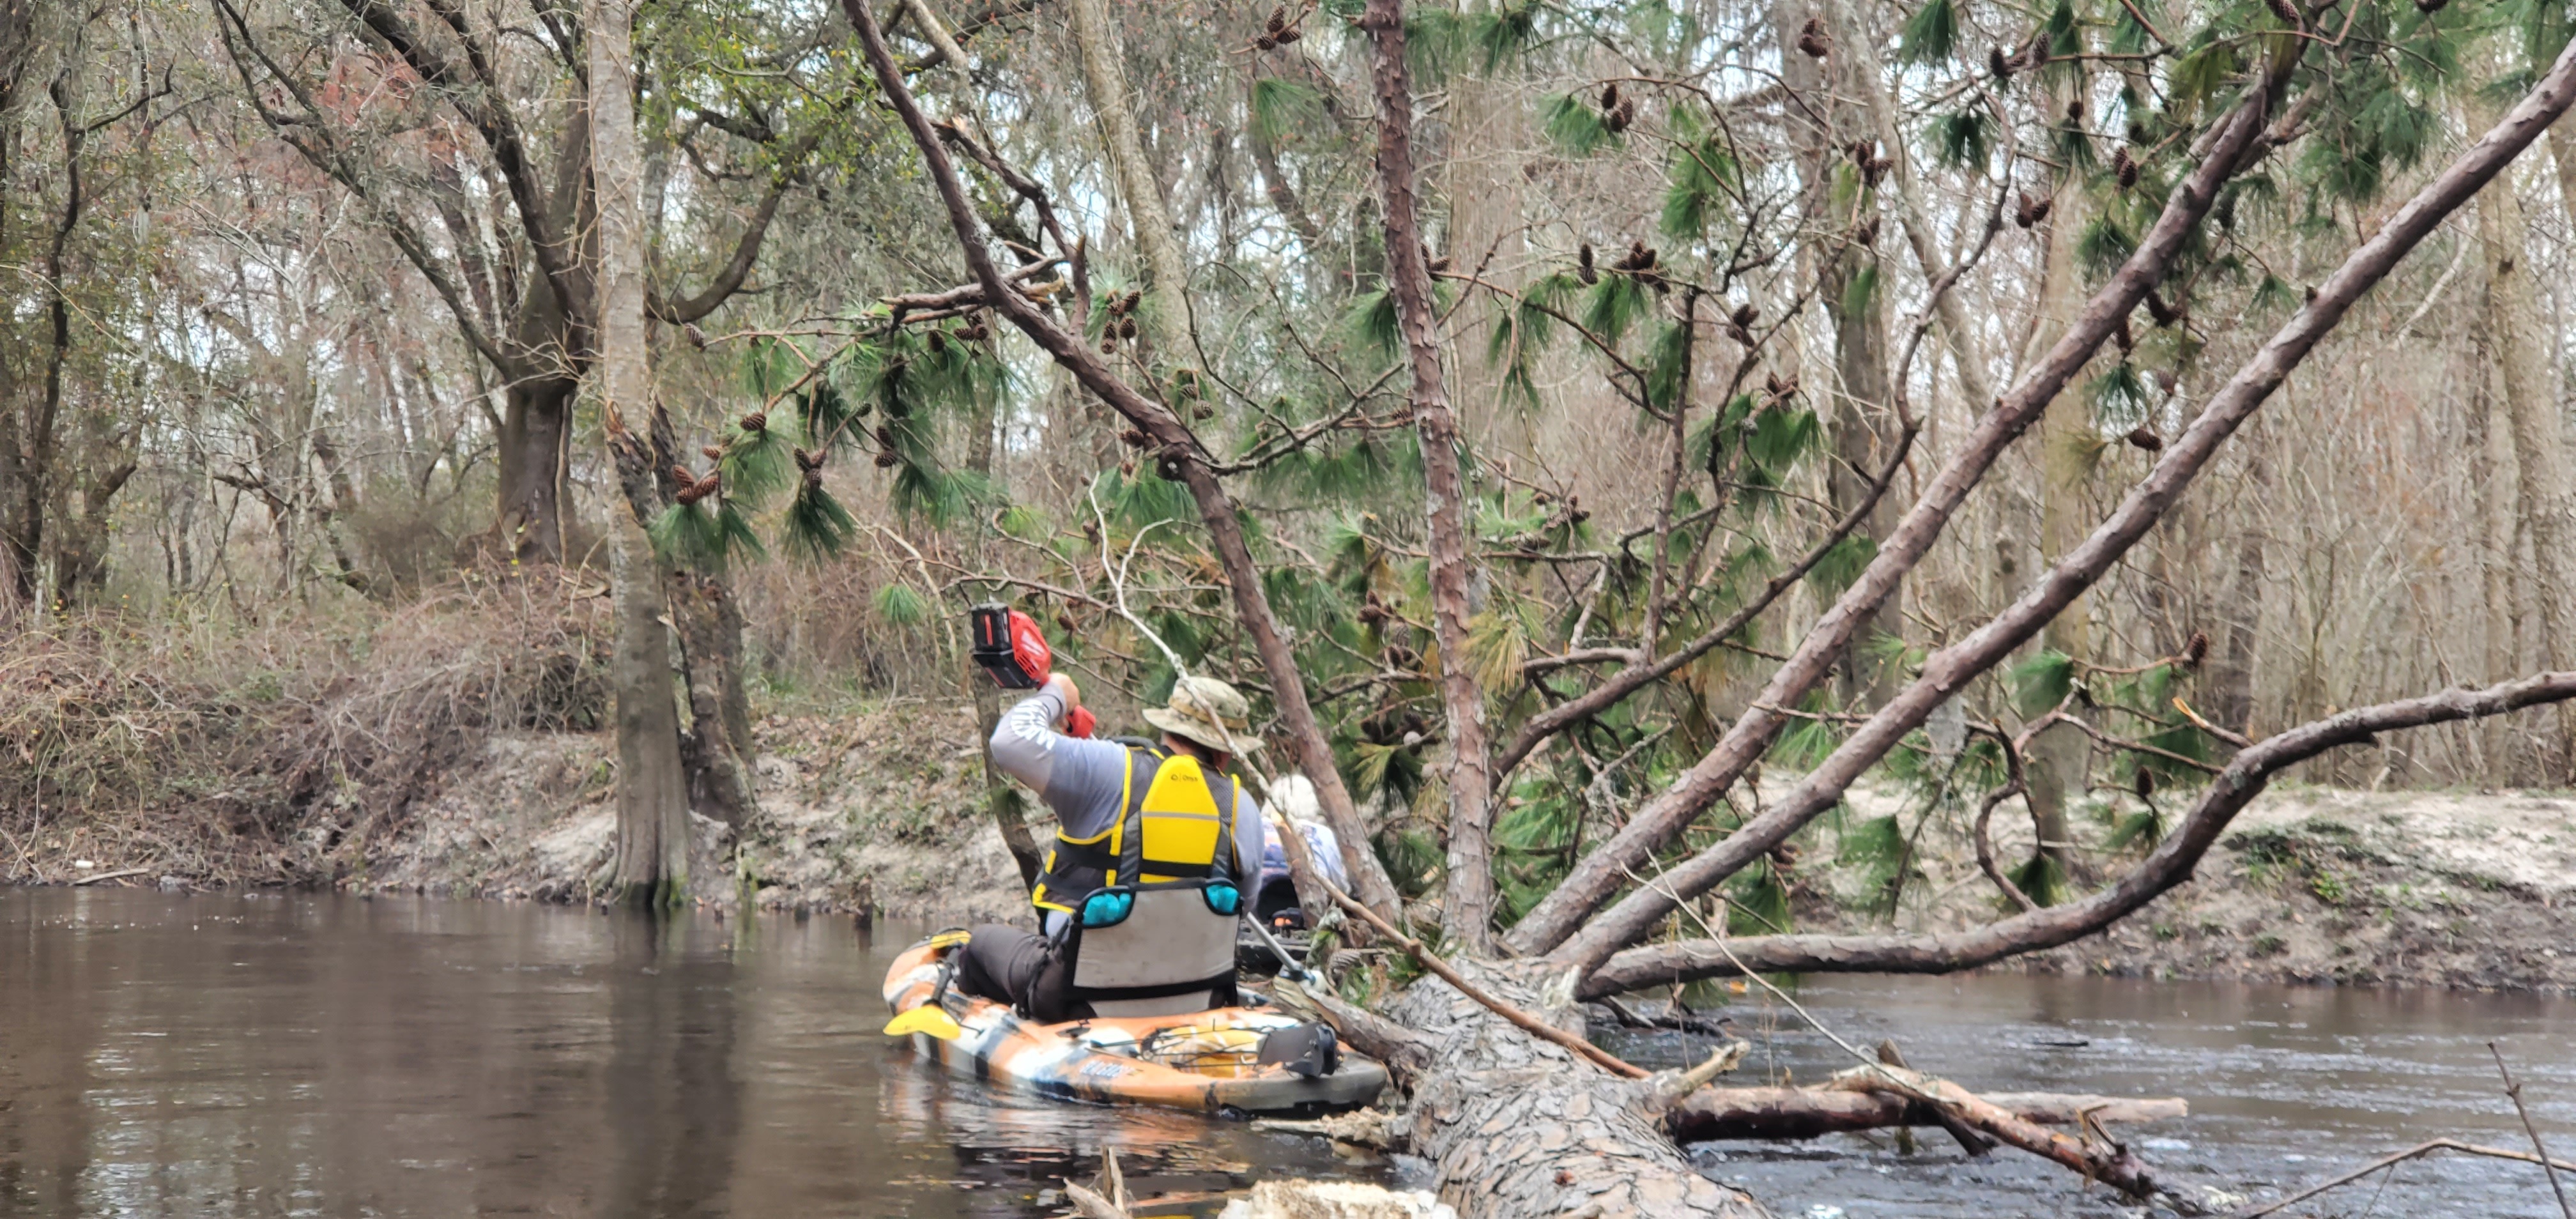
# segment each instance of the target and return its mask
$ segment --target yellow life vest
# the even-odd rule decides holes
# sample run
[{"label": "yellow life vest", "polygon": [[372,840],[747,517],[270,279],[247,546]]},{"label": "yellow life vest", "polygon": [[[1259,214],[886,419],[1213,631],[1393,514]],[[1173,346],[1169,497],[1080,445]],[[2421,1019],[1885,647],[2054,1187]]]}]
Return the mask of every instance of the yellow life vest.
[{"label": "yellow life vest", "polygon": [[1059,830],[1031,899],[1040,910],[1074,913],[1088,895],[1103,887],[1201,879],[1236,880],[1233,822],[1241,780],[1208,772],[1195,757],[1147,745],[1129,744],[1129,766],[1122,787],[1122,815],[1105,830],[1088,838],[1074,838]]}]

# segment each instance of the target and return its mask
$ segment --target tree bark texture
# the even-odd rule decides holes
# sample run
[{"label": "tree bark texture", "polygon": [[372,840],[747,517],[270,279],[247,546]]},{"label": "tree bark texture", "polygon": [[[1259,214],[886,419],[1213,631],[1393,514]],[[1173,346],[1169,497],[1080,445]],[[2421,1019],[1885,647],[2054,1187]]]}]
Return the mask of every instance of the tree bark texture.
[{"label": "tree bark texture", "polygon": [[2258,89],[2220,122],[2198,166],[2174,187],[2163,212],[2128,260],[2092,298],[2074,325],[1976,427],[1952,461],[1928,484],[1864,571],[1815,624],[1745,712],[1691,770],[1641,808],[1616,835],[1578,862],[1561,884],[1516,924],[1504,942],[1516,952],[1533,953],[1553,951],[1628,884],[1628,876],[1682,832],[1761,757],[1788,718],[1780,709],[1794,707],[1822,679],[1854,634],[1927,552],[1958,508],[2014,439],[2031,424],[2161,277],[2215,202],[2217,190],[2255,154],[2274,94]]},{"label": "tree bark texture", "polygon": [[[1426,978],[1405,991],[1385,1014],[1429,1040],[1427,1063],[1416,1089],[1408,1133],[1412,1148],[1435,1165],[1437,1193],[1466,1219],[1585,1214],[1608,1219],[1619,1216],[1755,1216],[1765,1213],[1749,1197],[1702,1177],[1667,1136],[1655,1081],[1619,1079],[1514,1026],[1436,978]],[[1560,999],[1552,1007],[1543,998],[1539,972],[1526,966],[1485,966],[1464,962],[1479,985],[1559,1026],[1579,1032],[1580,1011]]]},{"label": "tree bark texture", "polygon": [[[1837,1133],[1893,1127],[1939,1127],[1938,1111],[1929,1105],[1891,1094],[1834,1088],[1770,1087],[1707,1087],[1684,1096],[1665,1115],[1665,1128],[1678,1141],[1807,1139]],[[1983,1100],[2031,1124],[2075,1125],[2081,1114],[2101,1122],[2128,1123],[2187,1117],[2187,1103],[2177,1099],[2137,1100],[2085,1095],[1981,1092]]]},{"label": "tree bark texture", "polygon": [[1080,337],[1061,328],[1032,301],[1006,284],[986,248],[975,213],[943,144],[912,96],[869,8],[860,0],[843,0],[843,8],[860,36],[873,73],[928,166],[966,262],[991,305],[1082,384],[1143,432],[1156,459],[1188,486],[1228,584],[1242,626],[1262,660],[1283,727],[1297,749],[1301,768],[1316,786],[1320,804],[1338,839],[1358,898],[1383,916],[1395,916],[1399,898],[1369,842],[1368,830],[1349,795],[1305,693],[1300,672],[1268,601],[1234,506],[1187,427],[1161,403],[1140,393],[1110,370]]},{"label": "tree bark texture", "polygon": [[1688,940],[1631,949],[1616,954],[1579,984],[1578,995],[1591,997],[1699,978],[1773,972],[1948,973],[1992,963],[2010,956],[2056,947],[2098,932],[2185,881],[2236,815],[2263,791],[2277,772],[2335,747],[2370,743],[2382,732],[2490,716],[2576,698],[2576,670],[2544,673],[2478,690],[2460,689],[2349,711],[2275,735],[2239,752],[2209,786],[2179,826],[2140,865],[2113,884],[2075,902],[2036,910],[1965,931],[1886,936],[1768,935],[1726,941]]},{"label": "tree bark texture", "polygon": [[[2533,601],[2537,608],[2537,652],[2543,664],[2555,664],[2576,653],[2576,581],[2570,578],[2569,530],[2576,519],[2576,488],[2569,487],[2564,456],[2564,419],[2554,361],[2533,278],[2527,224],[2510,172],[2500,175],[2477,199],[2478,231],[2486,278],[2485,329],[2505,404],[2515,462],[2519,521],[2531,541]],[[2572,723],[2561,717],[2557,781],[2567,774]]]},{"label": "tree bark texture", "polygon": [[1187,268],[1160,184],[1146,156],[1136,119],[1134,97],[1125,77],[1106,0],[1070,0],[1067,10],[1086,87],[1144,267],[1149,303],[1145,319],[1159,359],[1181,363],[1192,324],[1187,299]]},{"label": "tree bark texture", "polygon": [[1446,391],[1436,332],[1436,310],[1418,215],[1417,169],[1412,150],[1413,113],[1407,66],[1403,9],[1399,0],[1371,0],[1360,21],[1373,41],[1372,73],[1378,113],[1376,163],[1390,285],[1412,373],[1411,407],[1422,453],[1429,548],[1429,581],[1436,639],[1440,650],[1439,680],[1449,740],[1446,931],[1470,953],[1489,952],[1495,896],[1490,857],[1491,750],[1483,693],[1468,662],[1469,564],[1464,481],[1459,454],[1464,442]]},{"label": "tree bark texture", "polygon": [[[2036,573],[2081,542],[2093,518],[2088,495],[2098,434],[2089,405],[2078,398],[2060,398],[2041,418],[2037,431],[2040,512]],[[2025,801],[2031,813],[2038,855],[2054,865],[2060,877],[2070,874],[2068,806],[2085,791],[2092,746],[2089,736],[2077,725],[2067,724],[2041,731],[2029,752]],[[2082,273],[2076,250],[2095,209],[2081,177],[2065,173],[2054,180],[2039,297],[2026,353],[2033,358],[2070,325],[2081,301]],[[2080,660],[2090,657],[2089,607],[2080,598],[2050,622],[2042,638],[2042,647]],[[2087,95],[2086,75],[2079,64],[2052,108]]]},{"label": "tree bark texture", "polygon": [[[612,665],[619,761],[614,885],[621,900],[669,906],[684,899],[688,877],[690,824],[671,671],[662,580],[644,525],[631,511],[609,511],[617,634]],[[599,389],[612,445],[641,443],[621,422],[632,411],[640,416],[650,395],[644,287],[645,234],[641,212],[642,171],[633,111],[632,0],[585,0],[584,22],[589,64],[590,120],[599,192]]]},{"label": "tree bark texture", "polygon": [[[1624,945],[1640,941],[1681,902],[1696,897],[1760,857],[1835,803],[1854,781],[1942,703],[2040,631],[2096,581],[2156,523],[2222,446],[2359,300],[2436,226],[2506,168],[2576,97],[2576,44],[2499,124],[2391,216],[2383,228],[2352,251],[2316,292],[2227,383],[2103,524],[2049,570],[2031,591],[1964,639],[1926,659],[1921,676],[1862,725],[1782,799],[1726,839],[1666,873],[1656,885],[1633,892],[1550,955],[1558,967],[1595,967]],[[1917,508],[1945,499],[1946,471]],[[2216,189],[2197,175],[2178,190]]]}]

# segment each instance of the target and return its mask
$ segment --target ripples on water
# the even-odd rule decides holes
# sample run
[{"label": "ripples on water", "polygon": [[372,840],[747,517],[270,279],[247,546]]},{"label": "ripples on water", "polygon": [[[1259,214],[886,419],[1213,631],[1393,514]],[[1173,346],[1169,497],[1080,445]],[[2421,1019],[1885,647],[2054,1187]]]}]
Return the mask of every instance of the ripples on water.
[{"label": "ripples on water", "polygon": [[[664,922],[561,907],[433,900],[55,889],[0,891],[0,1213],[38,1215],[1034,1216],[1062,1213],[1053,1191],[1115,1147],[1136,1186],[1211,1210],[1216,1196],[1260,1176],[1372,1176],[1307,1140],[1179,1114],[1069,1106],[994,1094],[936,1072],[880,1037],[884,967],[913,929],[869,937],[839,918]],[[1961,980],[1814,980],[1800,992],[1813,1011],[1863,1045],[1894,1036],[1916,1065],[1986,1088],[2188,1096],[2194,1117],[2137,1130],[2149,1157],[2177,1181],[2247,1193],[2306,1181],[2436,1134],[2520,1146],[2482,1042],[2500,1036],[2560,1157],[2576,1155],[2576,1004],[2531,998],[2002,976]],[[1930,1130],[1918,1155],[1900,1158],[1884,1137],[1850,1136],[1795,1145],[1713,1144],[1696,1151],[1710,1175],[1742,1182],[1786,1217],[2123,1214],[2051,1166],[2007,1150],[1970,1162]],[[2556,1215],[2536,1168],[2482,1160],[2409,1164],[2378,1200],[2377,1215]],[[1814,1081],[1845,1064],[1785,1012],[1748,995],[1731,1010],[1760,1048],[1747,1071]],[[1679,1062],[1704,1043],[1660,1036],[1618,1042],[1640,1060]],[[2315,1211],[2356,1216],[2372,1196],[2367,1185]]]},{"label": "ripples on water", "polygon": [[940,1073],[880,1036],[884,969],[911,934],[864,935],[845,918],[651,921],[564,907],[432,900],[51,889],[0,891],[0,1213],[38,1215],[1036,1216],[1060,1213],[1053,1191],[1067,1175],[1087,1179],[1114,1146],[1138,1192],[1215,1197],[1260,1175],[1355,1176],[1318,1142],[1174,1113],[1063,1105],[991,1093]]}]

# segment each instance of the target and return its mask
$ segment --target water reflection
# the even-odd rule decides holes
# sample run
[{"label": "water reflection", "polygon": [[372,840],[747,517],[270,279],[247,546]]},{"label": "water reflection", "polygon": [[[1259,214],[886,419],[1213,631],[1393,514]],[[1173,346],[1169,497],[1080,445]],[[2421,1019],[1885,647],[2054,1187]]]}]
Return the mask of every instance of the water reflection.
[{"label": "water reflection", "polygon": [[[1135,1186],[1213,1212],[1218,1196],[1262,1176],[1367,1176],[1316,1142],[1163,1111],[1077,1107],[998,1093],[945,1074],[881,1039],[879,983],[905,932],[875,942],[841,919],[661,920],[527,904],[0,889],[0,1215],[967,1216],[1010,1219],[1062,1213],[1056,1190],[1116,1149]],[[2192,1119],[2139,1130],[2147,1155],[2174,1180],[2247,1194],[2289,1185],[2439,1133],[2516,1146],[2520,1136],[2482,1043],[2500,1037],[2561,1156],[2576,1150],[2576,1002],[2514,996],[2004,977],[1811,981],[1801,999],[1860,1045],[1892,1036],[1916,1064],[1991,1088],[2188,1096]],[[1825,1207],[1864,1216],[2131,1215],[2051,1166],[2009,1152],[1967,1161],[1935,1135],[1908,1157],[1883,1138],[1701,1148],[1704,1171],[1743,1183],[1785,1216]],[[2556,1215],[2545,1187],[2527,1166],[2453,1160],[2408,1166],[2380,1199],[2380,1214]],[[1749,1070],[1812,1083],[1846,1064],[1793,1017],[1753,994],[1730,1009],[1740,1032],[1766,1042]],[[1613,1043],[1639,1061],[1691,1062],[1706,1042],[1658,1037]]]},{"label": "water reflection", "polygon": [[902,933],[876,944],[842,919],[649,919],[553,907],[425,900],[50,889],[0,892],[0,1215],[119,1215],[1030,1216],[1053,1213],[1062,1178],[1095,1172],[1104,1148],[1117,1148],[1134,1184],[1210,1210],[1257,1175],[1363,1176],[1313,1142],[1173,1113],[1070,1106],[1006,1096],[948,1077],[876,1035],[886,1013],[877,990]]}]

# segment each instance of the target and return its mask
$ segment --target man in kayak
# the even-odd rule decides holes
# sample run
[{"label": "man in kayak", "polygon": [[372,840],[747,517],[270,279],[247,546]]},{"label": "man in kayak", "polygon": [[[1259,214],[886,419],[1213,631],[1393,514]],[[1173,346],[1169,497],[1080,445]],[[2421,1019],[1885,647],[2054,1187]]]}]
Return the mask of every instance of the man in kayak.
[{"label": "man in kayak", "polygon": [[1260,745],[1246,730],[1250,704],[1228,684],[1200,676],[1178,680],[1165,707],[1144,711],[1161,740],[1095,740],[1065,735],[1060,728],[1081,705],[1077,684],[1061,672],[1000,717],[990,742],[994,765],[1039,793],[1060,824],[1032,897],[1044,935],[996,923],[976,926],[958,957],[956,984],[967,993],[1010,1004],[1043,1023],[1076,1017],[1198,1010],[1231,1002],[1234,920],[1244,900],[1236,885],[1258,877],[1267,842],[1262,819],[1240,782],[1224,774],[1233,757]]}]

